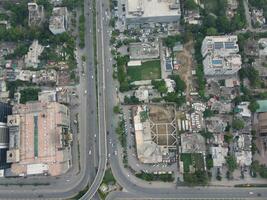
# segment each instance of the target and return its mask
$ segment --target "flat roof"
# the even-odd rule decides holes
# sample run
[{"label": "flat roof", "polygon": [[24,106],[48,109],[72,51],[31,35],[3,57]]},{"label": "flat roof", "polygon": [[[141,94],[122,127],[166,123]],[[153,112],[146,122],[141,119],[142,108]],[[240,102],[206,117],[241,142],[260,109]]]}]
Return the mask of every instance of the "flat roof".
[{"label": "flat roof", "polygon": [[256,112],[260,113],[263,112],[267,112],[267,100],[258,100],[257,102],[259,105],[259,110],[258,108]]},{"label": "flat roof", "polygon": [[166,1],[152,0],[127,0],[126,5],[127,13],[127,17],[137,17],[136,15],[132,15],[132,13],[137,12],[142,12],[142,14],[138,17],[147,17],[166,16],[175,16],[179,14],[180,14],[180,9],[170,9],[170,6],[175,5],[177,5],[179,8],[179,4],[176,4],[177,1],[173,0]]}]

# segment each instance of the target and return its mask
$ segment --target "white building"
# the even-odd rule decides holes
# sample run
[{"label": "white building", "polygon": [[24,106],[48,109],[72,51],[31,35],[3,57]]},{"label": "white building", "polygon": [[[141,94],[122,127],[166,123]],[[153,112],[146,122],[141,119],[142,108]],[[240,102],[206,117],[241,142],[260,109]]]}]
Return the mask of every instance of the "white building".
[{"label": "white building", "polygon": [[211,147],[210,149],[212,156],[213,162],[213,166],[216,167],[221,167],[226,163],[225,158],[226,157],[228,152],[228,148],[219,146],[217,147]]},{"label": "white building", "polygon": [[248,108],[248,107],[250,103],[251,102],[241,102],[237,107],[239,110],[240,108],[240,114],[243,118],[244,117],[250,118],[251,116],[251,112]]},{"label": "white building", "polygon": [[28,18],[28,25],[31,26],[36,26],[40,25],[43,21],[44,17],[44,7],[41,5],[39,5],[35,3],[28,3],[28,13],[29,11]]},{"label": "white building", "polygon": [[38,40],[34,40],[32,44],[29,48],[29,50],[27,54],[26,56],[25,54],[25,63],[27,67],[30,67],[37,68],[39,63],[40,63],[40,60],[37,58],[40,56],[44,49],[44,47],[38,43]]},{"label": "white building", "polygon": [[241,68],[242,63],[241,56],[238,54],[233,54],[235,55],[231,55],[223,57],[224,56],[207,55],[203,61],[204,69],[204,74],[207,75],[231,75],[237,73]]},{"label": "white building", "polygon": [[208,76],[225,75],[231,75],[237,73],[241,68],[242,63],[241,56],[237,53],[239,52],[239,48],[237,42],[238,39],[237,36],[206,36],[202,43],[201,51],[202,55],[204,58],[203,62],[204,70],[204,74]]},{"label": "white building", "polygon": [[203,57],[204,57],[208,54],[216,54],[222,56],[227,56],[231,54],[235,54],[239,52],[239,48],[237,43],[238,39],[237,36],[233,35],[229,36],[206,36],[203,41],[202,43],[201,52]]},{"label": "white building", "polygon": [[52,13],[52,15],[49,22],[49,30],[54,34],[60,34],[66,31],[68,26],[68,14],[67,7],[54,7]]},{"label": "white building", "polygon": [[179,22],[181,14],[180,5],[179,0],[170,0],[166,1],[152,0],[126,0],[126,21],[129,25],[129,23],[138,24],[148,23],[167,22],[165,23],[172,22]]},{"label": "white building", "polygon": [[170,79],[164,79],[167,89],[167,92],[170,93],[175,91],[176,84],[174,80]]}]

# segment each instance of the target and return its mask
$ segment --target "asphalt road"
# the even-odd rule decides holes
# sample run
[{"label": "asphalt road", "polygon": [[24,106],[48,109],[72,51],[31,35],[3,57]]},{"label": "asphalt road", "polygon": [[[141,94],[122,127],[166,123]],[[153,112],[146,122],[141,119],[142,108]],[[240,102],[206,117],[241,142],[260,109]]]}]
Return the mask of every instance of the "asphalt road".
[{"label": "asphalt road", "polygon": [[[91,32],[93,28],[93,19],[92,12],[90,11],[92,0],[85,0],[86,35],[85,40],[85,47],[84,51],[78,50],[77,54],[78,58],[78,65],[82,66],[81,56],[86,54],[87,60],[84,66],[85,72],[85,76],[82,75],[82,71],[80,69],[80,84],[78,87],[79,92],[78,93],[80,102],[79,111],[79,124],[80,134],[76,136],[79,141],[80,153],[80,172],[76,174],[76,170],[70,170],[75,173],[67,173],[58,177],[36,177],[9,179],[4,179],[2,182],[14,184],[13,183],[33,184],[31,185],[10,185],[7,187],[3,185],[0,185],[0,199],[36,199],[40,198],[47,199],[66,199],[72,197],[88,185],[91,185],[95,178],[99,158],[98,156],[99,152],[98,148],[99,144],[99,135],[98,133],[99,127],[97,123],[97,114],[96,110],[97,106],[95,81],[90,77],[94,76],[94,66],[93,35]],[[97,194],[94,198],[92,194],[92,199],[98,199]],[[77,162],[78,155],[73,155],[76,157],[75,162]],[[48,184],[50,185],[37,185],[41,183]],[[33,186],[34,183],[37,186]]]}]

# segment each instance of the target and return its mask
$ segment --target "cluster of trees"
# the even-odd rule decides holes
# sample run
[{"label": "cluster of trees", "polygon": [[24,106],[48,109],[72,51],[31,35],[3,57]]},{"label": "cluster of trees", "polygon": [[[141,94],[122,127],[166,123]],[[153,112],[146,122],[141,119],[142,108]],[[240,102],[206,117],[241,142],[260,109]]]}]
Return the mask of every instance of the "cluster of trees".
[{"label": "cluster of trees", "polygon": [[237,170],[237,165],[238,167],[235,157],[232,155],[228,155],[230,156],[225,157],[226,161],[226,164],[228,168],[228,171],[232,173],[236,168]]},{"label": "cluster of trees", "polygon": [[168,102],[175,102],[178,107],[182,106],[185,102],[186,100],[184,95],[183,94],[186,88],[186,86],[185,82],[181,79],[179,75],[170,75],[169,78],[175,81],[176,85],[175,88],[175,92],[169,92],[165,97],[164,95],[164,100]]},{"label": "cluster of trees", "polygon": [[118,140],[120,141],[122,147],[125,148],[126,148],[127,143],[126,139],[126,135],[124,127],[125,127],[125,122],[126,121],[122,120],[118,122],[118,125],[115,131],[116,132],[118,136]]},{"label": "cluster of trees", "polygon": [[189,184],[190,185],[206,185],[208,182],[208,176],[206,172],[204,171],[197,170],[197,171],[194,172],[196,173],[184,173],[184,179],[185,183]]},{"label": "cluster of trees", "polygon": [[182,39],[181,35],[180,34],[176,34],[178,35],[169,36],[163,39],[163,42],[166,47],[167,45],[167,47],[172,49],[175,45],[175,43],[181,41]]},{"label": "cluster of trees", "polygon": [[26,54],[27,54],[27,53],[29,49],[29,45],[31,44],[27,43],[20,43],[15,49],[13,53],[6,56],[5,58],[8,59],[12,59],[21,57]]},{"label": "cluster of trees", "polygon": [[12,2],[8,1],[7,0],[4,4],[4,9],[11,11],[11,15],[9,19],[11,23],[12,26],[22,25],[23,26],[27,26],[28,16],[27,0],[21,0],[19,4],[16,4]]},{"label": "cluster of trees", "polygon": [[130,90],[130,85],[127,78],[127,72],[125,68],[126,65],[129,60],[129,56],[123,56],[119,55],[116,57],[117,65],[117,70],[118,68],[117,74],[118,80],[120,84],[120,86],[119,90],[122,92],[124,92]]},{"label": "cluster of trees", "polygon": [[18,87],[26,87],[33,86],[35,85],[29,82],[19,80],[15,80],[17,81],[7,82],[7,89],[8,89],[10,93],[10,97],[13,98],[14,98],[14,93],[17,91]]},{"label": "cluster of trees", "polygon": [[42,90],[39,88],[29,88],[31,87],[20,90],[21,97],[20,99],[20,103],[24,104],[29,101],[34,101],[38,100],[38,93]]},{"label": "cluster of trees", "polygon": [[117,114],[121,113],[121,109],[119,105],[117,105],[113,107],[113,111],[116,115]]},{"label": "cluster of trees", "polygon": [[267,0],[249,0],[249,4],[258,9],[263,9],[264,11],[264,17],[267,18]]},{"label": "cluster of trees", "polygon": [[235,118],[232,123],[232,128],[236,130],[240,130],[244,128],[245,124],[243,120],[240,118]]},{"label": "cluster of trees", "polygon": [[84,48],[85,44],[85,22],[84,11],[83,11],[79,18],[79,44],[80,48]]},{"label": "cluster of trees", "polygon": [[156,174],[141,172],[143,173],[140,173],[136,174],[136,178],[137,177],[144,180],[149,181],[159,181],[168,182],[172,182],[174,179],[172,175],[173,174]]},{"label": "cluster of trees", "polygon": [[[206,33],[206,35],[216,35],[219,33],[228,33],[244,28],[246,24],[245,12],[242,0],[238,0],[239,5],[237,11],[237,12],[233,18],[234,19],[228,19],[226,16],[227,1],[216,1],[217,5],[214,7],[213,14],[210,14],[210,12],[206,10],[202,10],[204,16],[203,21],[202,33]],[[213,15],[215,14],[216,16]]]},{"label": "cluster of trees", "polygon": [[249,82],[250,80],[250,85],[253,87],[257,87],[261,86],[261,82],[259,76],[259,72],[253,67],[244,67],[239,70],[239,76],[242,81],[244,78],[248,78]]},{"label": "cluster of trees", "polygon": [[129,96],[125,96],[124,99],[124,103],[128,105],[139,104],[140,102],[138,98],[134,96],[128,97]]},{"label": "cluster of trees", "polygon": [[165,80],[152,80],[151,84],[155,87],[154,88],[158,90],[158,92],[163,93],[167,93],[167,89],[166,85]]},{"label": "cluster of trees", "polygon": [[198,6],[195,2],[194,0],[186,0],[184,3],[184,8],[187,10],[195,10],[199,7]]},{"label": "cluster of trees", "polygon": [[262,178],[267,178],[267,169],[266,165],[260,164],[259,161],[255,160],[254,160],[251,165],[251,169],[252,173],[253,176],[257,176],[258,173]]}]

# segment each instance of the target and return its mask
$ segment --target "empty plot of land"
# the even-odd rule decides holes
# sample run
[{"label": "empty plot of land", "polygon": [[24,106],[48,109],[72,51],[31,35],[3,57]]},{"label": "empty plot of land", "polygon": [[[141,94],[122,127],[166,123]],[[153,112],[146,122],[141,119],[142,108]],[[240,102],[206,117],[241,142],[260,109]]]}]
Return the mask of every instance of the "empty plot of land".
[{"label": "empty plot of land", "polygon": [[204,160],[202,154],[198,153],[185,153],[181,154],[181,160],[183,161],[184,171],[185,172],[191,172],[190,170],[191,166],[197,170],[204,170]]},{"label": "empty plot of land", "polygon": [[143,62],[141,66],[131,66],[127,67],[127,73],[128,77],[131,82],[135,81],[146,80],[160,79],[161,77],[161,71],[160,64],[160,60],[152,60],[154,61],[149,61]]}]

